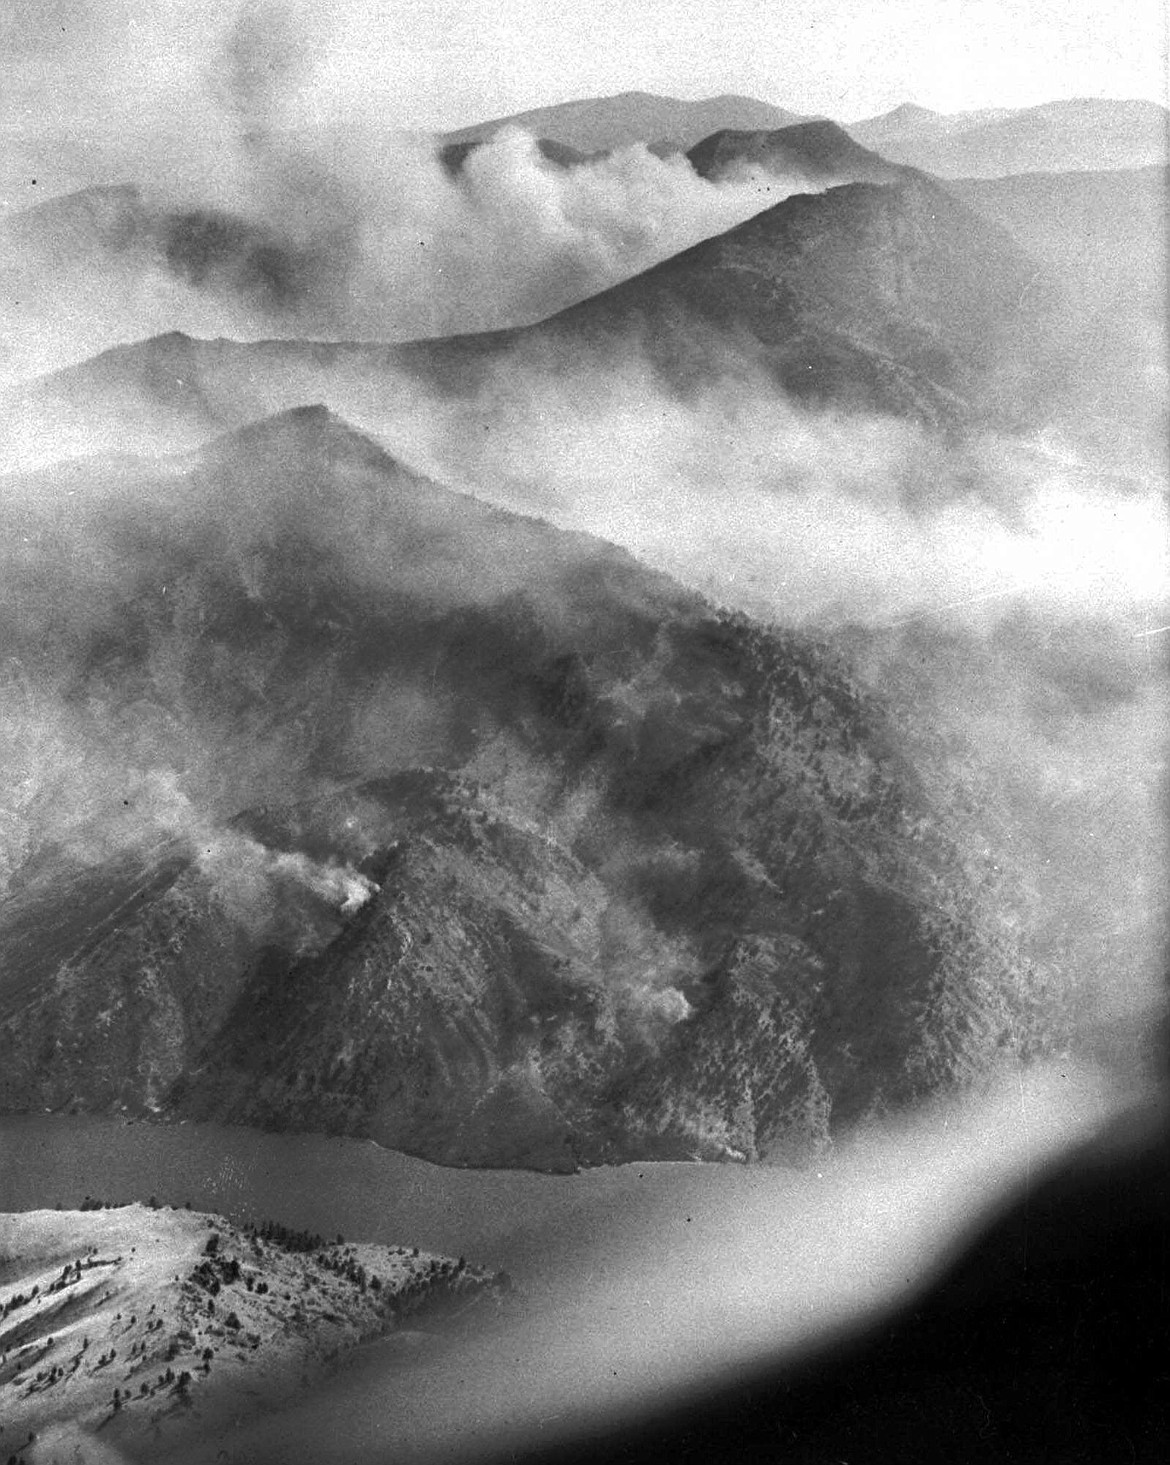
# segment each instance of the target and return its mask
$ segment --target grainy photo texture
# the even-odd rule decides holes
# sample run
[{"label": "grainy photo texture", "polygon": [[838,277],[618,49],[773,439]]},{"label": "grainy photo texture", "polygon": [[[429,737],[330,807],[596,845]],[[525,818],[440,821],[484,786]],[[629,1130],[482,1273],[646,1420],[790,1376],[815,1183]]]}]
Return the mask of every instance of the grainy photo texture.
[{"label": "grainy photo texture", "polygon": [[1165,761],[1169,684],[1166,14],[1157,0],[645,0],[411,0],[3,0],[0,4],[0,1460],[13,1465],[535,1465],[539,1462],[1154,1462],[1170,1458]]}]

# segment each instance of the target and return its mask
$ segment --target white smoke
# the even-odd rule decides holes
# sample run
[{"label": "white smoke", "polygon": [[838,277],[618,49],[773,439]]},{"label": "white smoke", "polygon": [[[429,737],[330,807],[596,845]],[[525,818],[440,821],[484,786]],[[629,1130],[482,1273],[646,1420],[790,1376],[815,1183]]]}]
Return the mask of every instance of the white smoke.
[{"label": "white smoke", "polygon": [[[354,129],[261,131],[216,111],[210,130],[184,139],[182,157],[150,157],[121,146],[93,167],[96,178],[140,187],[140,195],[101,195],[47,205],[38,217],[0,221],[1,379],[9,382],[51,370],[114,345],[174,329],[201,336],[297,336],[394,341],[503,328],[542,319],[812,186],[806,179],[740,172],[716,184],[697,175],[681,154],[663,160],[639,144],[565,169],[546,161],[532,136],[510,127],[470,154],[456,174],[444,167],[435,138]],[[164,146],[155,132],[143,144],[148,154]]]},{"label": "white smoke", "polygon": [[474,395],[452,401],[403,387],[398,409],[375,404],[372,394],[339,382],[334,405],[363,422],[396,454],[441,482],[617,543],[724,604],[786,622],[894,624],[907,617],[950,613],[969,625],[994,625],[1002,609],[1022,602],[1065,617],[1103,614],[1143,633],[1170,603],[1170,554],[1164,501],[1158,485],[1138,475],[1120,480],[1042,440],[977,434],[947,449],[911,422],[794,407],[761,378],[743,372],[734,383],[711,385],[683,399],[667,391],[634,352],[605,366],[566,363],[554,374],[505,357]]},{"label": "white smoke", "polygon": [[282,883],[294,884],[334,907],[342,914],[352,914],[368,902],[378,889],[376,884],[351,866],[314,860],[304,853],[273,850],[253,839],[233,831],[220,832],[198,847],[196,863],[229,904],[255,910],[261,905],[268,889]]}]

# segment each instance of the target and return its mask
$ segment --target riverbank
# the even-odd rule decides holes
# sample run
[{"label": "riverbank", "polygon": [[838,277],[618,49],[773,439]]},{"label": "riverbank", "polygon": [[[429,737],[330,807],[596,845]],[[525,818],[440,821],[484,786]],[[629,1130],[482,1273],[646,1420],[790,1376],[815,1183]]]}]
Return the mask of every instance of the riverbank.
[{"label": "riverbank", "polygon": [[686,1164],[628,1165],[564,1176],[443,1169],[359,1141],[269,1134],[209,1125],[162,1126],[44,1115],[0,1120],[0,1192],[29,1199],[80,1196],[99,1173],[114,1196],[150,1193],[233,1215],[272,1214],[295,1226],[388,1242],[409,1238],[427,1250],[468,1257],[513,1274],[523,1296],[500,1320],[452,1334],[417,1352],[377,1344],[356,1351],[334,1377],[261,1426],[212,1432],[183,1459],[285,1462],[293,1457],[340,1463],[365,1458],[465,1462],[486,1445],[577,1420],[613,1416],[807,1343],[914,1295],[993,1208],[1031,1182],[1058,1153],[1094,1131],[1118,1109],[1119,1097],[1094,1073],[1056,1067],[1008,1074],[1001,1083],[866,1133],[820,1168],[798,1171],[762,1166]]}]

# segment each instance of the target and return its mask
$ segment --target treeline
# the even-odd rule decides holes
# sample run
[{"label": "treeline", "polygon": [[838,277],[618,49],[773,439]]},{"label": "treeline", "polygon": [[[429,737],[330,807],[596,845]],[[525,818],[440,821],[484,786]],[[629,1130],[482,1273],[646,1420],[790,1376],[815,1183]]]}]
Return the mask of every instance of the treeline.
[{"label": "treeline", "polygon": [[338,1235],[335,1243],[329,1243],[318,1233],[291,1228],[274,1221],[266,1220],[262,1222],[248,1221],[241,1228],[246,1238],[277,1246],[286,1251],[294,1253],[305,1253],[321,1251],[326,1245],[343,1244],[343,1237]]},{"label": "treeline", "polygon": [[79,1207],[80,1211],[94,1211],[108,1209],[118,1209],[127,1207],[133,1202],[125,1201],[116,1202],[93,1197],[87,1194],[83,1199]]},{"label": "treeline", "polygon": [[364,1292],[370,1287],[377,1291],[381,1291],[382,1283],[378,1276],[370,1274],[365,1267],[356,1261],[356,1257],[346,1251],[329,1253],[322,1251],[317,1255],[316,1260],[319,1267],[349,1282]]}]

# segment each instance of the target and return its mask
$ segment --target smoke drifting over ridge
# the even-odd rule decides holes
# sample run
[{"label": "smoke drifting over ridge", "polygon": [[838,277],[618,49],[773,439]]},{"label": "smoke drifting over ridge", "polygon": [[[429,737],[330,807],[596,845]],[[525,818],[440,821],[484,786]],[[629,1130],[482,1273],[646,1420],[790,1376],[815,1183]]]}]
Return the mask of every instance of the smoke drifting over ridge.
[{"label": "smoke drifting over ridge", "polygon": [[911,423],[792,407],[745,367],[735,382],[682,399],[665,391],[635,353],[602,369],[567,363],[545,372],[519,362],[495,372],[470,400],[412,399],[411,410],[367,425],[440,480],[625,546],[715,601],[766,620],[806,626],[842,645],[868,678],[906,706],[927,745],[941,738],[955,764],[976,769],[1000,815],[988,834],[1032,907],[1036,948],[1056,957],[1081,1009],[1081,1035],[1126,1069],[1125,1053],[1164,1007],[1166,941],[1165,736],[1170,720],[1170,550],[1164,493],[1143,471],[1108,472],[1044,439],[977,435],[947,446]]},{"label": "smoke drifting over ridge", "polygon": [[[605,363],[504,361],[471,391],[446,398],[403,373],[305,369],[244,399],[249,416],[321,399],[439,482],[619,543],[724,605],[848,638],[878,679],[898,668],[927,725],[964,738],[1000,780],[1016,767],[1052,800],[1015,804],[1030,836],[1010,835],[1039,877],[1066,857],[1098,802],[1128,809],[1129,852],[1114,841],[1116,880],[1069,871],[1063,911],[1093,883],[1101,922],[1122,887],[1136,922],[1162,858],[1157,797],[1167,591],[1163,496],[1146,479],[1123,483],[1042,443],[985,439],[947,446],[905,423],[795,409],[748,366],[733,381],[679,398],[633,352]],[[89,216],[36,252],[5,251],[14,281],[6,371],[14,377],[90,354],[108,343],[179,326],[200,334],[389,338],[444,334],[538,318],[770,205],[805,181],[742,177],[716,186],[697,178],[687,163],[634,148],[566,170],[553,168],[522,133],[506,133],[470,155],[457,179],[440,165],[432,139],[382,135],[374,97],[362,114],[329,99],[342,58],[327,24],[309,9],[247,5],[209,43],[186,29],[176,6],[167,51],[176,91],[137,91],[143,117],[122,135],[98,129],[75,152],[79,181],[137,184],[97,251],[99,292]],[[52,677],[32,677],[33,699],[12,715],[11,744],[75,772],[69,795],[116,813],[121,785],[156,789],[177,777],[200,814],[218,821],[274,788],[278,770],[299,793],[314,771],[294,729],[247,763],[247,733],[224,745],[198,719],[155,726],[135,712],[138,749],[128,761],[125,728],[96,745]],[[308,542],[336,554],[347,575],[376,578],[360,525],[326,506],[305,523]],[[81,540],[58,544],[45,602],[81,624],[94,612]],[[392,710],[406,756],[431,742],[443,710],[412,686]],[[133,475],[112,481],[112,505],[129,524],[152,513]],[[99,54],[131,12],[77,9]],[[150,401],[143,400],[144,446],[174,446]],[[109,584],[138,572],[130,549],[98,562]],[[5,511],[18,525],[36,484],[9,482]],[[52,458],[65,441],[50,425],[38,442],[15,446]],[[46,799],[16,821],[18,851],[49,805]],[[274,535],[278,510],[249,504],[255,532]],[[1055,804],[1064,809],[1059,859],[1044,844]],[[214,777],[228,750],[245,771],[225,789]],[[105,446],[97,414],[81,434],[89,448]],[[180,522],[175,541],[199,552],[199,534]],[[161,800],[151,822],[182,828]],[[9,232],[37,229],[31,216],[8,221]],[[124,55],[110,75],[127,79],[134,63]],[[905,668],[915,656],[928,667],[918,681]],[[15,753],[13,788],[29,787]],[[486,576],[485,596],[506,588]],[[75,492],[91,491],[84,467]]]},{"label": "smoke drifting over ridge", "polygon": [[[44,881],[95,883],[175,850],[208,894],[215,928],[242,929],[277,954],[275,992],[294,964],[374,914],[394,887],[363,861],[399,835],[395,814],[307,850],[284,848],[278,812],[313,802],[343,828],[356,780],[453,768],[488,792],[472,812],[521,850],[547,848],[566,903],[583,906],[617,1021],[663,1053],[700,1007],[698,946],[657,918],[663,890],[699,904],[723,870],[689,848],[654,845],[636,823],[592,826],[603,793],[587,777],[566,792],[564,750],[506,682],[498,647],[518,644],[480,632],[516,612],[536,648],[533,666],[611,594],[595,577],[606,547],[551,531],[518,538],[483,503],[536,516],[628,549],[721,607],[800,628],[896,711],[897,751],[923,797],[953,819],[961,879],[978,872],[979,894],[1050,983],[1054,1029],[1068,1047],[1053,1074],[1017,1074],[1015,1049],[1001,1059],[1008,1083],[931,1139],[931,1118],[917,1114],[903,1137],[862,1128],[826,1195],[759,1197],[767,1253],[744,1267],[749,1214],[734,1196],[674,1247],[679,1208],[642,1223],[601,1285],[579,1220],[559,1237],[555,1266],[580,1250],[580,1271],[522,1320],[516,1349],[533,1363],[523,1408],[577,1396],[591,1368],[609,1395],[612,1318],[634,1311],[621,1390],[662,1388],[660,1334],[710,1365],[714,1349],[773,1348],[776,1279],[818,1327],[845,1296],[872,1298],[873,1247],[892,1241],[891,1290],[915,1273],[941,1230],[957,1232],[973,1200],[1116,1101],[1107,1090],[1146,1083],[1153,1033],[1165,1014],[1165,732],[1170,715],[1170,561],[1163,485],[1122,445],[1104,466],[1040,425],[1034,433],[946,439],[906,421],[787,402],[749,356],[727,349],[727,375],[672,392],[638,349],[560,346],[481,362],[446,391],[392,354],[294,351],[249,360],[216,343],[173,342],[107,400],[107,364],[69,378],[38,418],[0,420],[0,894],[10,913]],[[0,366],[14,378],[152,331],[182,327],[199,335],[391,338],[500,325],[549,312],[779,198],[750,176],[714,186],[638,147],[559,171],[541,158],[531,138],[505,133],[451,178],[432,139],[382,138],[375,99],[348,123],[325,80],[339,62],[326,22],[304,11],[249,4],[216,37],[211,60],[175,12],[177,69],[194,91],[173,115],[153,96],[139,131],[88,144],[78,182],[136,182],[138,191],[8,221],[8,358]],[[669,634],[615,683],[608,703],[635,728],[694,726],[694,689],[671,679]],[[472,865],[420,866],[440,937],[422,957],[445,979],[444,921],[463,921],[459,880],[498,877]],[[590,658],[555,664],[542,694],[559,708],[589,692]],[[606,881],[571,885],[552,862],[601,845]],[[504,1421],[513,1358],[498,1348],[488,1363],[493,1419]],[[437,488],[317,410],[254,426],[284,409],[322,401]],[[434,1374],[459,1390],[484,1360],[465,1348]],[[830,777],[864,786],[872,744],[836,761]],[[723,686],[703,704],[697,721],[717,746]],[[471,652],[449,659],[439,622],[458,622]],[[832,1217],[849,1212],[862,1248],[847,1257]],[[563,1348],[566,1315],[604,1320]],[[1103,1070],[1068,1097],[1077,1058]],[[790,1277],[810,1237],[837,1239]],[[685,622],[689,597],[662,589],[670,613]],[[1165,374],[1146,381],[1152,413]]]},{"label": "smoke drifting over ridge", "polygon": [[[441,398],[403,377],[333,381],[334,403],[438,482],[630,548],[717,602],[782,623],[799,623],[838,642],[875,683],[906,707],[926,750],[942,738],[950,758],[983,785],[990,845],[1033,913],[1031,941],[1046,958],[1058,957],[1079,1033],[1124,1072],[1161,1001],[1163,735],[1168,710],[1163,638],[1168,577],[1161,501],[1149,485],[1106,481],[1035,444],[976,438],[948,447],[905,422],[818,413],[783,403],[767,382],[747,376],[687,400],[666,393],[634,355],[605,372],[565,361],[555,374],[513,363],[491,373],[470,398]],[[311,490],[316,439],[307,427],[266,435],[262,471],[238,480],[231,499],[213,471],[174,489],[189,466],[237,449],[154,463],[74,463],[1,485],[26,530],[57,537],[44,591],[10,606],[28,643],[69,648],[137,583],[150,595],[151,561],[138,525],[164,525],[162,566],[195,555],[227,572],[223,594],[266,603],[260,545],[274,549],[294,530],[306,564],[327,566],[327,583],[379,592],[426,584],[436,607],[489,606],[520,590],[564,616],[538,562],[493,552],[490,536],[451,559],[439,540],[407,548],[395,537],[413,499],[370,506],[354,477],[348,498],[328,428],[319,442],[325,497]],[[81,719],[67,680],[26,669],[26,712],[12,711],[9,787],[36,795],[8,809],[9,868],[50,828],[83,861],[98,857],[87,843],[102,828],[102,850],[179,837],[191,848],[237,848],[225,822],[242,807],[291,797],[312,797],[322,786],[321,746],[333,746],[326,763],[370,772],[455,757],[445,679],[427,676],[355,701],[345,756],[340,747],[305,737],[301,718],[236,717],[227,705],[185,697],[163,715],[146,687],[138,700],[111,686],[106,709]],[[202,657],[200,596],[147,663],[164,684],[180,687]],[[520,797],[542,801],[545,778],[506,737],[499,746]],[[280,873],[253,849],[257,922],[272,903],[258,897]],[[261,636],[249,658],[257,690],[278,650]],[[320,662],[320,696],[333,700],[327,656]],[[339,907],[345,870],[324,873]]]},{"label": "smoke drifting over ridge", "polygon": [[[565,169],[547,162],[529,136],[511,128],[471,154],[455,177],[443,166],[435,138],[387,131],[372,104],[366,116],[340,112],[317,83],[330,68],[329,27],[311,10],[248,4],[220,39],[214,60],[195,52],[171,92],[139,94],[143,112],[126,131],[95,123],[83,132],[74,183],[101,185],[107,193],[53,200],[33,212],[0,218],[0,279],[5,285],[0,382],[50,370],[109,346],[171,329],[249,339],[264,335],[397,340],[489,329],[539,320],[797,192],[821,188],[799,174],[784,178],[743,168],[715,185],[698,176],[682,155],[663,160],[639,145]],[[22,174],[46,173],[36,156],[38,142],[50,154],[60,146],[49,127],[40,138],[24,136],[11,124],[17,146],[29,150]],[[117,27],[98,28],[108,47]],[[113,51],[115,73],[128,63]]]},{"label": "smoke drifting over ridge", "polygon": [[[322,337],[397,340],[498,328],[534,321],[595,293],[812,185],[799,178],[743,177],[713,184],[698,177],[682,156],[662,160],[640,146],[563,170],[543,160],[532,137],[508,130],[472,154],[455,178],[442,165],[432,140],[403,136],[363,141],[237,136],[223,151],[213,187],[171,179],[113,201],[124,215],[115,245],[81,237],[73,259],[23,244],[37,230],[35,217],[9,223],[6,249],[0,222],[0,266],[8,286],[4,373],[11,379],[53,369],[99,349],[176,327],[197,335]],[[107,286],[104,299],[86,308],[87,329],[79,330],[75,313],[95,276]]]},{"label": "smoke drifting over ridge", "polygon": [[1170,568],[1162,498],[1146,476],[1105,473],[1044,441],[979,434],[947,447],[913,424],[875,416],[804,410],[785,402],[766,378],[741,365],[734,381],[699,390],[687,400],[665,390],[635,351],[602,367],[564,362],[549,370],[521,361],[494,371],[471,398],[453,401],[403,388],[402,406],[391,412],[355,383],[339,383],[335,404],[413,464],[446,483],[616,542],[714,598],[754,615],[832,627],[855,621],[882,627],[924,614],[954,612],[966,625],[995,624],[998,602],[1020,598],[1056,615],[1129,615],[1135,634],[1157,623],[1170,588]]}]

